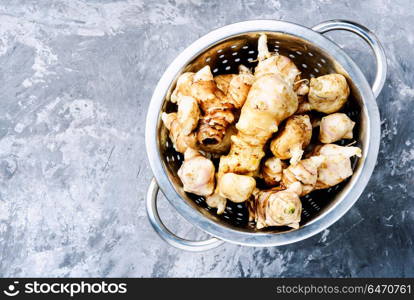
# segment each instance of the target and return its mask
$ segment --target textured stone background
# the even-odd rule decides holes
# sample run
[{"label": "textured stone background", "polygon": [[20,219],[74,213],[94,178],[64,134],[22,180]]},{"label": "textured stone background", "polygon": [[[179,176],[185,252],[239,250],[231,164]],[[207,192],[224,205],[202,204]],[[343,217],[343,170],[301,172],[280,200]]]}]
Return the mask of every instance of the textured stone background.
[{"label": "textured stone background", "polygon": [[[54,1],[2,0],[0,7],[0,276],[74,276],[219,277],[250,276],[254,277],[303,276],[414,276],[413,236],[414,228],[413,150],[414,72],[414,6],[412,1],[207,1],[112,1],[64,0]],[[194,40],[213,29],[234,22],[259,18],[287,20],[310,26],[328,19],[343,18],[357,21],[372,29],[383,42],[388,56],[389,74],[384,90],[378,99],[382,121],[382,140],[378,164],[367,188],[358,202],[341,220],[321,234],[297,244],[275,248],[248,248],[228,244],[211,252],[194,254],[178,251],[160,240],[149,225],[144,208],[145,191],[152,176],[144,149],[144,119],[152,91],[162,73],[175,56]],[[367,46],[350,33],[330,34],[359,64],[369,79],[374,76],[374,61]],[[182,236],[200,238],[205,237],[179,216],[163,198],[160,204],[166,223]]]}]

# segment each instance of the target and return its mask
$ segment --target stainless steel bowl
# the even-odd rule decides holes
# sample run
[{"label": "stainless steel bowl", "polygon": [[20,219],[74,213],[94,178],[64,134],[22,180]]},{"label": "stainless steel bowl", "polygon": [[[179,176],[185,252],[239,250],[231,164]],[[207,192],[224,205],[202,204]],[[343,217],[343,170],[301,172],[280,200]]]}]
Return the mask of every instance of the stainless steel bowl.
[{"label": "stainless steel bowl", "polygon": [[[340,20],[327,21],[316,26],[312,29],[288,22],[265,20],[258,20],[232,24],[213,31],[199,39],[183,51],[171,64],[161,78],[153,94],[148,111],[146,126],[146,145],[149,161],[155,177],[150,184],[146,201],[148,217],[153,227],[164,240],[175,247],[191,251],[202,251],[216,247],[225,241],[237,244],[251,246],[275,246],[292,243],[305,239],[318,233],[334,223],[348,211],[362,193],[373,171],[376,162],[380,140],[380,120],[378,108],[375,99],[383,87],[386,75],[386,61],[385,54],[376,36],[365,27],[350,21]],[[245,224],[246,211],[243,205],[230,205],[223,216],[215,215],[215,210],[207,207],[203,198],[188,194],[183,191],[177,173],[183,156],[174,151],[160,117],[161,112],[171,110],[171,105],[167,100],[174,87],[178,76],[185,71],[196,71],[206,64],[210,65],[215,75],[226,73],[235,73],[240,62],[252,67],[257,54],[256,50],[258,34],[265,32],[268,36],[268,43],[271,50],[290,57],[302,71],[305,78],[331,73],[340,73],[347,77],[351,90],[351,98],[346,111],[357,123],[355,137],[363,151],[363,157],[354,161],[354,174],[351,179],[338,186],[319,193],[312,193],[302,200],[304,209],[300,228],[296,230],[284,228],[274,228],[270,230],[257,230]],[[371,88],[360,69],[340,47],[322,34],[333,30],[344,30],[352,32],[364,39],[371,47],[375,55],[377,66],[376,78]],[[171,204],[187,220],[213,237],[205,241],[190,241],[176,236],[165,227],[159,217],[156,206],[158,185]]]}]

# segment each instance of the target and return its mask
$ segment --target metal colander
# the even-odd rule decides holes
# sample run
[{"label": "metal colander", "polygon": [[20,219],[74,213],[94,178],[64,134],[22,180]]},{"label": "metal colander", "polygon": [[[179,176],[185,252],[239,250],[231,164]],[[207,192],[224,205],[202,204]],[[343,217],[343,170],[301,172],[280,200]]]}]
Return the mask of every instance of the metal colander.
[{"label": "metal colander", "polygon": [[[222,240],[247,245],[262,246],[279,245],[294,242],[315,234],[330,225],[348,210],[362,192],[372,172],[379,146],[379,116],[373,93],[362,73],[352,60],[335,44],[315,31],[325,32],[336,29],[352,31],[365,39],[371,46],[377,58],[378,73],[373,88],[376,97],[381,89],[385,78],[385,58],[384,53],[375,36],[367,29],[357,24],[345,21],[329,21],[317,26],[314,30],[291,23],[276,21],[249,21],[223,27],[201,38],[185,50],[170,66],[161,79],[152,98],[147,118],[146,139],[147,151],[156,180],[151,183],[147,199],[147,208],[150,221],[158,233],[169,243],[180,248],[197,251],[211,248],[221,244]],[[303,209],[300,227],[297,231],[286,227],[274,227],[258,230],[248,222],[248,212],[244,203],[233,203],[228,200],[225,212],[221,215],[216,215],[216,210],[208,207],[203,197],[184,192],[177,172],[183,161],[183,155],[175,151],[168,137],[168,132],[160,120],[160,114],[164,111],[169,112],[176,111],[176,105],[168,101],[179,75],[188,71],[196,72],[206,65],[210,66],[214,75],[236,73],[240,64],[252,68],[256,67],[257,43],[260,33],[267,33],[269,50],[290,57],[302,72],[302,78],[309,78],[331,73],[340,73],[346,76],[351,89],[350,98],[343,110],[357,124],[354,130],[354,138],[357,146],[363,149],[363,158],[353,160],[354,176],[342,183],[329,189],[316,191],[301,198]],[[184,217],[205,231],[216,237],[206,241],[196,242],[189,241],[176,237],[161,223],[156,208],[157,181],[169,201]],[[343,144],[350,140],[338,142]]]}]

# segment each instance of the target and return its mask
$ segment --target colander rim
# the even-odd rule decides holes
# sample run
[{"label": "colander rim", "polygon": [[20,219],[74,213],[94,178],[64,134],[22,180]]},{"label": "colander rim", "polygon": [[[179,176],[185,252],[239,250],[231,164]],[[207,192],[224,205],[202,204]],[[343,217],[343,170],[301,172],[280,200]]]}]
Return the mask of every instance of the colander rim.
[{"label": "colander rim", "polygon": [[[356,64],[336,43],[319,33],[307,27],[290,22],[274,20],[252,20],[231,24],[214,30],[198,39],[180,53],[168,67],[157,84],[149,104],[146,122],[145,139],[148,158],[154,175],[164,195],[175,209],[189,222],[211,235],[231,243],[253,246],[277,246],[293,243],[310,237],[320,232],[330,226],[338,220],[352,207],[364,190],[374,169],[379,149],[380,139],[380,119],[378,107],[372,90],[361,70]],[[321,49],[333,57],[349,75],[360,95],[365,109],[361,110],[367,117],[366,132],[366,141],[363,146],[363,155],[359,172],[354,174],[351,180],[346,186],[347,190],[331,208],[321,216],[297,230],[282,233],[248,232],[238,230],[223,226],[211,220],[195,209],[177,193],[173,185],[170,181],[162,164],[160,150],[158,143],[158,127],[161,111],[167,91],[175,78],[192,59],[203,53],[205,49],[217,43],[233,36],[257,32],[278,32],[298,37]]]}]

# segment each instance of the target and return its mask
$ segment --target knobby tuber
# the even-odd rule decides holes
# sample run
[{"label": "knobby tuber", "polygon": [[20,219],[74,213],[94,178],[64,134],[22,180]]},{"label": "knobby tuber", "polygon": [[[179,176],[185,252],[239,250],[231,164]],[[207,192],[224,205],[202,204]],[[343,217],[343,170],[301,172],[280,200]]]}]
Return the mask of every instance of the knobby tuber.
[{"label": "knobby tuber", "polygon": [[276,157],[282,159],[290,159],[290,163],[293,165],[297,163],[301,158],[303,154],[303,149],[308,146],[311,140],[312,132],[312,126],[308,115],[294,115],[287,120],[284,128],[279,132],[277,137],[273,139],[270,145],[270,149],[275,156]]},{"label": "knobby tuber", "polygon": [[234,173],[226,173],[220,177],[218,183],[220,196],[221,196],[230,200],[237,203],[242,202],[249,198],[256,186],[256,182],[254,178],[250,176],[243,175],[239,175]]},{"label": "knobby tuber", "polygon": [[329,115],[322,118],[320,124],[320,129],[319,140],[323,143],[330,144],[328,143],[333,143],[342,139],[353,139],[353,129],[355,124],[346,114],[342,113],[335,113]]},{"label": "knobby tuber", "polygon": [[298,183],[291,185],[287,190],[279,187],[270,190],[260,191],[256,192],[254,199],[249,201],[250,218],[255,220],[257,229],[259,229],[270,226],[288,226],[296,229],[299,227],[299,223],[301,219],[302,205],[299,196],[301,193],[301,185]]},{"label": "knobby tuber", "polygon": [[211,195],[213,193],[215,184],[215,168],[212,162],[208,159],[201,155],[198,151],[191,148],[188,148],[185,152],[184,157],[184,161],[177,173],[183,184],[184,191],[196,194],[196,195],[205,196]]},{"label": "knobby tuber", "polygon": [[[297,96],[290,85],[285,82],[279,74],[277,68],[269,68],[268,73],[260,72],[255,75],[255,81],[251,87],[246,101],[241,110],[240,117],[236,125],[238,133],[232,137],[232,142],[229,154],[221,157],[220,162],[219,173],[222,174],[230,172],[252,176],[257,174],[258,169],[261,159],[264,155],[263,147],[272,134],[278,130],[278,124],[291,115],[296,111],[298,103]],[[264,49],[259,48],[259,66],[265,56],[261,53]],[[265,38],[265,35],[262,35],[259,40]]]},{"label": "knobby tuber", "polygon": [[183,153],[189,148],[197,148],[197,138],[195,132],[188,134],[184,134],[183,128],[178,118],[177,113],[162,113],[162,120],[165,126],[169,131],[169,136],[171,140],[176,151]]},{"label": "knobby tuber", "polygon": [[200,119],[197,137],[200,144],[208,145],[209,144],[217,144],[221,142],[225,136],[226,130],[230,124],[234,122],[234,116],[232,110],[234,108],[233,104],[229,101],[225,95],[217,86],[215,82],[209,66],[205,66],[194,75],[193,82],[191,88],[192,96],[197,99],[201,109],[203,111],[203,115]]},{"label": "knobby tuber", "polygon": [[219,75],[214,78],[218,88],[223,91],[226,96],[228,101],[233,104],[234,108],[238,109],[242,107],[245,102],[247,98],[248,93],[252,84],[254,80],[254,76],[248,68],[243,65],[239,65],[239,74],[227,74]]},{"label": "knobby tuber", "polygon": [[[263,147],[274,132],[278,131],[278,125],[285,119],[290,116],[296,111],[298,104],[297,96],[293,90],[293,84],[288,83],[281,77],[279,69],[275,67],[264,68],[268,60],[272,60],[273,56],[268,57],[267,52],[266,35],[261,35],[259,41],[258,58],[259,62],[254,75],[255,79],[248,94],[247,99],[241,110],[240,117],[236,125],[238,132],[231,139],[232,142],[229,154],[221,157],[219,167],[219,178],[226,173],[233,173],[251,176],[258,175],[259,163],[265,154]],[[251,195],[246,195],[246,199]]]},{"label": "knobby tuber", "polygon": [[336,112],[340,110],[346,102],[350,93],[350,90],[345,77],[340,74],[328,74],[315,78],[311,78],[310,82],[310,86],[308,96],[308,100],[311,107],[314,110],[328,114]]},{"label": "knobby tuber", "polygon": [[263,165],[261,173],[261,177],[264,179],[265,183],[269,186],[274,186],[281,181],[282,177],[282,173],[283,169],[287,166],[278,158],[276,157],[272,157],[268,159],[267,159]]}]

